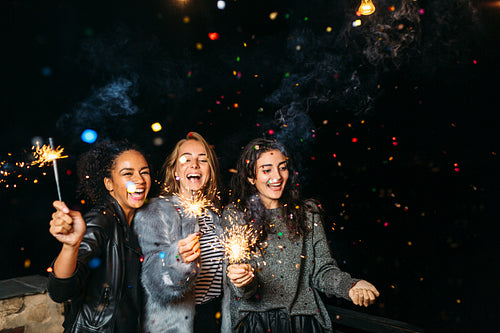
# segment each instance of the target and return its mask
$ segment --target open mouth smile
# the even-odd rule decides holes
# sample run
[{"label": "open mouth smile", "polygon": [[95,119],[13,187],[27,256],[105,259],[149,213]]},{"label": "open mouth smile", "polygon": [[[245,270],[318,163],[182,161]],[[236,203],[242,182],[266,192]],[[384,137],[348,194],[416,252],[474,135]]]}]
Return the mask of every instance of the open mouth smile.
[{"label": "open mouth smile", "polygon": [[278,191],[281,190],[282,184],[282,182],[281,181],[275,182],[270,182],[270,180],[267,184],[267,186],[270,190],[274,191]]},{"label": "open mouth smile", "polygon": [[134,200],[143,200],[145,197],[145,189],[141,188],[136,188],[134,192],[129,192],[130,197]]},{"label": "open mouth smile", "polygon": [[201,174],[199,173],[189,173],[191,174],[187,174],[186,178],[187,180],[192,182],[196,182],[201,180]]}]

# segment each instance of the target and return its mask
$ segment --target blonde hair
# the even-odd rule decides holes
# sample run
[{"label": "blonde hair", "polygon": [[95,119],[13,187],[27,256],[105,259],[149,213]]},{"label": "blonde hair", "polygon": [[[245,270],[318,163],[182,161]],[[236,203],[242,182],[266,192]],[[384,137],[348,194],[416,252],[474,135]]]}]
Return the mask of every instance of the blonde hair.
[{"label": "blonde hair", "polygon": [[207,154],[210,171],[210,177],[203,189],[203,195],[214,204],[215,208],[220,208],[220,201],[218,195],[218,189],[220,182],[219,167],[216,155],[213,149],[199,133],[193,132],[189,132],[184,139],[178,141],[170,155],[166,159],[163,165],[162,170],[163,179],[162,184],[163,186],[160,195],[171,195],[180,193],[180,186],[175,176],[175,170],[179,157],[180,147],[189,140],[195,140],[202,144]]}]

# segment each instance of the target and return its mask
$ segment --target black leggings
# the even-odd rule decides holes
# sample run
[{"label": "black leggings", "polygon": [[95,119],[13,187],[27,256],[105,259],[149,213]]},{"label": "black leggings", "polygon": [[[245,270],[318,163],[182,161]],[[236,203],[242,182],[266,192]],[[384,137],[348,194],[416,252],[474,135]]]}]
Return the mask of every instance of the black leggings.
[{"label": "black leggings", "polygon": [[322,327],[312,315],[302,315],[290,316],[285,309],[277,309],[264,312],[250,312],[240,323],[237,328],[239,333],[320,333],[324,332]]},{"label": "black leggings", "polygon": [[217,297],[203,304],[196,305],[195,309],[194,328],[194,332],[199,333],[221,333],[221,323],[222,319],[221,314],[221,297]]}]

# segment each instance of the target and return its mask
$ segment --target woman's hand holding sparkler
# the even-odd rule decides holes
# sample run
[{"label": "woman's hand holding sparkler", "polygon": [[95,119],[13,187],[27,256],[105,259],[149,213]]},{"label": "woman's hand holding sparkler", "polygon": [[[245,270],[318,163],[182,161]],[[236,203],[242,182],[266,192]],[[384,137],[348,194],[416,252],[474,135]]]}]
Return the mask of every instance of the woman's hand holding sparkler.
[{"label": "woman's hand holding sparkler", "polygon": [[56,210],[52,215],[52,219],[50,222],[50,227],[49,231],[57,240],[63,244],[61,251],[54,263],[53,268],[54,274],[59,278],[67,278],[73,275],[76,268],[79,247],[86,230],[86,224],[80,212],[71,210],[67,207],[65,203],[61,201],[54,201],[53,205]]},{"label": "woman's hand holding sparkler", "polygon": [[239,288],[247,285],[253,280],[254,276],[254,271],[253,267],[249,264],[230,264],[227,269],[227,275],[230,280],[233,284],[235,286]]},{"label": "woman's hand holding sparkler", "polygon": [[86,225],[80,212],[71,210],[67,207],[65,203],[61,201],[54,201],[53,205],[56,210],[52,215],[52,219],[50,222],[50,227],[49,232],[60,242],[67,246],[78,249],[86,229]]},{"label": "woman's hand holding sparkler", "polygon": [[355,305],[363,306],[367,307],[375,302],[376,297],[380,295],[379,291],[375,287],[375,286],[368,282],[364,280],[359,280],[349,291],[349,296]]},{"label": "woman's hand holding sparkler", "polygon": [[185,238],[178,241],[178,245],[179,253],[184,263],[191,263],[199,257],[200,253],[200,245],[199,240],[201,237],[201,232],[197,232],[189,235]]}]

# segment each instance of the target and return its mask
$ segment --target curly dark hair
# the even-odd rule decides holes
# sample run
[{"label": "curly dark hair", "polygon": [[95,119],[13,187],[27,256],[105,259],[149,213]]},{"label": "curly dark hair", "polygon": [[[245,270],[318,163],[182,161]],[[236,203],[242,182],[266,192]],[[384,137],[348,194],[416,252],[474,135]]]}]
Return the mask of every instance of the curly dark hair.
[{"label": "curly dark hair", "polygon": [[104,178],[111,177],[111,172],[114,167],[116,159],[124,152],[131,150],[137,151],[145,155],[136,145],[125,140],[117,141],[104,140],[96,144],[88,151],[82,155],[77,163],[77,173],[79,181],[77,192],[80,197],[93,205],[100,204],[103,200],[105,196],[109,193],[104,184]]},{"label": "curly dark hair", "polygon": [[256,199],[259,193],[255,186],[248,181],[248,178],[256,178],[256,162],[263,153],[273,150],[279,150],[287,159],[287,167],[289,171],[289,178],[280,201],[287,224],[296,231],[296,235],[304,235],[307,230],[305,218],[305,211],[308,209],[309,205],[301,199],[299,185],[297,182],[297,173],[294,168],[290,154],[284,145],[277,141],[263,138],[258,138],[253,140],[244,147],[237,162],[236,168],[237,172],[231,177],[231,187],[234,203],[238,209],[244,212],[246,221],[250,221],[254,230],[260,233],[260,239],[264,239],[268,231],[269,225],[266,214],[267,211],[261,201]]}]

